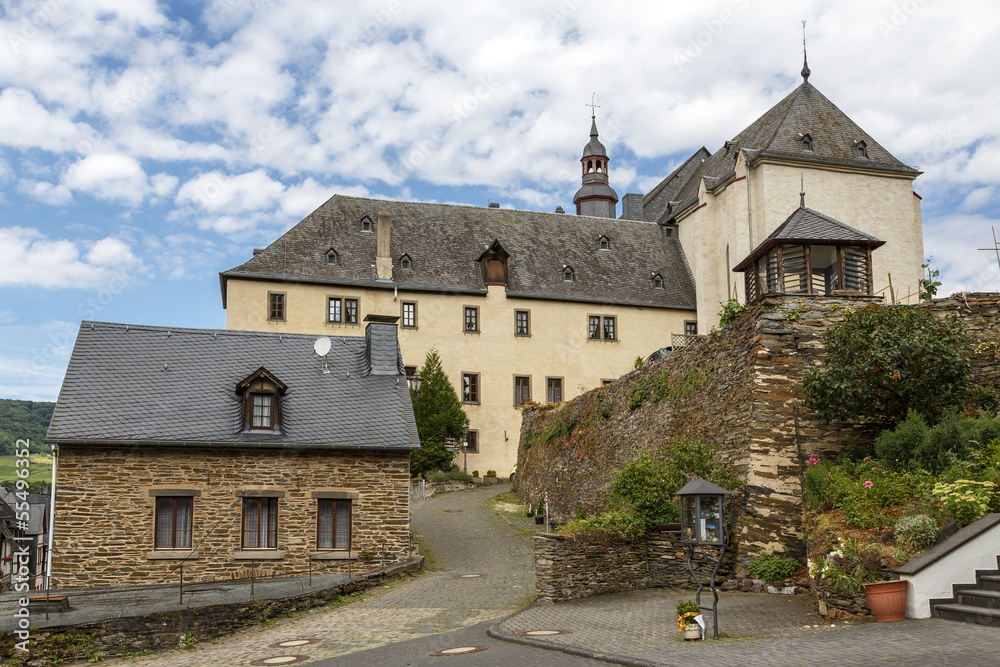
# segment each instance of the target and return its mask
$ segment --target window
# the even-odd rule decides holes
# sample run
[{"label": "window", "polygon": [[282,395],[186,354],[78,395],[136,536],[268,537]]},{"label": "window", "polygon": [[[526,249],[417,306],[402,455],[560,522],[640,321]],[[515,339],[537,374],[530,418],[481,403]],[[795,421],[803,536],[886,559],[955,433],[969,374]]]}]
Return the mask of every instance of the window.
[{"label": "window", "polygon": [[588,315],[588,340],[601,340],[612,341],[617,340],[616,316]]},{"label": "window", "polygon": [[278,498],[268,497],[243,498],[242,545],[242,549],[276,549]]},{"label": "window", "polygon": [[697,321],[685,321],[684,326],[684,334],[686,335],[693,336],[697,335]]},{"label": "window", "polygon": [[344,298],[344,322],[347,324],[358,324],[358,309],[359,303],[358,299]]},{"label": "window", "polygon": [[526,376],[514,376],[514,405],[518,406],[531,400],[530,383],[530,377]]},{"label": "window", "polygon": [[191,547],[192,541],[192,497],[157,497],[155,505],[155,530],[154,549],[187,549]]},{"label": "window", "polygon": [[464,309],[464,332],[479,332],[479,323],[478,318],[479,312],[479,308],[466,306]]},{"label": "window", "polygon": [[469,373],[463,373],[463,402],[477,404],[480,402],[480,397],[479,374]]},{"label": "window", "polygon": [[417,366],[404,366],[404,371],[408,380],[417,374]]},{"label": "window", "polygon": [[416,302],[402,302],[402,327],[407,328],[416,328],[417,324],[416,313]]},{"label": "window", "polygon": [[601,235],[598,240],[598,245],[600,250],[610,250],[610,242],[608,237]]},{"label": "window", "polygon": [[272,321],[285,321],[285,293],[268,293],[268,319]]},{"label": "window", "polygon": [[663,280],[661,275],[657,273],[652,276],[652,282],[654,288],[663,288]]},{"label": "window", "polygon": [[603,316],[603,336],[605,340],[616,340],[616,318],[612,316]]},{"label": "window", "polygon": [[467,435],[466,446],[467,444],[466,451],[468,453],[479,453],[478,431],[470,430]]},{"label": "window", "polygon": [[673,236],[673,227],[669,226],[664,226],[663,229],[665,238],[669,238]]},{"label": "window", "polygon": [[326,256],[326,264],[336,264],[337,262],[338,256],[335,250],[331,248],[331,249],[327,251]]},{"label": "window", "polygon": [[361,231],[372,232],[372,222],[370,218],[366,214],[361,220]]},{"label": "window", "polygon": [[339,298],[330,298],[328,301],[328,321],[332,323],[342,323],[342,300]]},{"label": "window", "polygon": [[352,500],[319,499],[317,510],[317,549],[351,550]]},{"label": "window", "polygon": [[270,430],[274,429],[274,421],[275,411],[274,407],[275,395],[271,393],[250,393],[250,400],[251,413],[250,426],[251,429]]},{"label": "window", "polygon": [[858,141],[856,145],[856,151],[857,157],[866,158],[868,157],[867,146],[864,141]]},{"label": "window", "polygon": [[408,254],[403,254],[400,259],[400,268],[406,270],[411,269],[412,264],[412,260]]},{"label": "window", "polygon": [[547,402],[552,403],[558,403],[563,401],[563,382],[562,378],[547,378]]},{"label": "window", "polygon": [[517,310],[515,313],[515,335],[520,336],[530,336],[530,328],[529,311],[523,310]]},{"label": "window", "polygon": [[607,386],[611,385],[616,381],[613,379],[602,379],[601,384],[602,382],[602,386]]},{"label": "window", "polygon": [[564,281],[569,282],[573,282],[575,279],[575,275],[574,271],[571,267],[565,266],[563,269],[563,277]]},{"label": "window", "polygon": [[588,316],[588,338],[592,340],[600,340],[601,338],[600,320],[601,320],[600,316]]},{"label": "window", "polygon": [[813,142],[812,137],[808,134],[802,135],[801,144],[801,149],[804,151],[813,151]]},{"label": "window", "polygon": [[358,324],[359,318],[359,300],[354,298],[329,297],[328,302],[328,323]]}]

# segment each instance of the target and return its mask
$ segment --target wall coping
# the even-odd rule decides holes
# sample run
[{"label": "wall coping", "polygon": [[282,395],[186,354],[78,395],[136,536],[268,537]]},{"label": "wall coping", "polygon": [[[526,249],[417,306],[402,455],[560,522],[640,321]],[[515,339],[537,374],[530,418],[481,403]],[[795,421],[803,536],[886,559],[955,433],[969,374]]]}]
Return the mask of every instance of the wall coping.
[{"label": "wall coping", "polygon": [[1000,524],[1000,513],[990,513],[960,530],[950,537],[920,554],[895,570],[898,575],[914,575],[950,554]]}]

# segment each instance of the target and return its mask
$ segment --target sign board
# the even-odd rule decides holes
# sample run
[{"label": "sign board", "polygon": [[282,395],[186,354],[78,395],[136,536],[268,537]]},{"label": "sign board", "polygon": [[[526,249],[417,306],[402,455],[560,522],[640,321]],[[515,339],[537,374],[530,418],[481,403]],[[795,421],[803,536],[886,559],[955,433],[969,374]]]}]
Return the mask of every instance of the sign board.
[{"label": "sign board", "polygon": [[445,446],[450,449],[456,449],[456,439],[452,437],[446,437],[444,440]]}]

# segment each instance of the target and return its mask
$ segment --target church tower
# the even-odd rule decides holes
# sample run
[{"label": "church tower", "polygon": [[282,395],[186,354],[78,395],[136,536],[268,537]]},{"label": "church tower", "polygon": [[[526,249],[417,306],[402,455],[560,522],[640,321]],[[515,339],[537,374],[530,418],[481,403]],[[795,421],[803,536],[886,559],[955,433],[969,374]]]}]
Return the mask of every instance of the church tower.
[{"label": "church tower", "polygon": [[577,215],[608,218],[617,218],[616,207],[619,195],[609,186],[608,171],[609,158],[603,144],[599,141],[595,115],[592,114],[592,126],[590,134],[590,140],[584,149],[581,161],[582,167],[582,185],[575,195],[573,200],[577,210]]}]

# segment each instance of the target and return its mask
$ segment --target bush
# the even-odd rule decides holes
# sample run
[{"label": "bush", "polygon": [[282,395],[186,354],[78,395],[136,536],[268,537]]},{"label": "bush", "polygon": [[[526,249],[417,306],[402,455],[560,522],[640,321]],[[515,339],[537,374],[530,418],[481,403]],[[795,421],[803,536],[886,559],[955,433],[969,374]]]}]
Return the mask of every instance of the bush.
[{"label": "bush", "polygon": [[874,447],[876,456],[894,470],[905,470],[909,467],[915,452],[924,446],[928,439],[929,429],[923,416],[914,410],[910,410],[907,414],[907,418],[893,429],[884,431],[876,437]]},{"label": "bush", "polygon": [[473,470],[471,474],[473,478],[478,478],[479,476],[479,471],[477,470]]},{"label": "bush", "polygon": [[574,521],[559,529],[560,533],[572,535],[582,542],[604,542],[613,541],[630,542],[642,537],[645,533],[644,526],[632,512],[619,510],[613,510],[595,516]]},{"label": "bush", "polygon": [[828,479],[830,466],[826,461],[814,464],[807,465],[804,471],[803,482],[803,492],[805,507],[813,509],[820,509],[828,498]]},{"label": "bush", "polygon": [[876,458],[856,462],[844,461],[833,464],[821,463],[806,470],[806,485],[804,491],[807,501],[822,510],[840,508],[847,523],[859,528],[872,528],[884,524],[887,517],[886,510],[906,503],[920,497],[929,486],[931,478],[925,473],[906,471],[895,472],[887,471]]},{"label": "bush", "polygon": [[792,577],[801,565],[796,559],[771,553],[754,558],[749,567],[749,572],[753,578],[769,581],[783,580]]},{"label": "bush", "polygon": [[487,470],[485,477],[493,477],[493,478],[497,477],[497,474],[495,470]]},{"label": "bush", "polygon": [[925,514],[905,515],[896,523],[894,533],[897,544],[918,551],[925,549],[933,544],[937,538],[939,531],[937,523],[933,518]]},{"label": "bush", "polygon": [[989,508],[991,498],[994,494],[995,486],[993,482],[961,479],[953,483],[936,483],[931,494],[941,500],[949,516],[961,527],[968,525],[986,514]]},{"label": "bush", "polygon": [[460,481],[471,482],[471,477],[466,473],[458,469],[453,468],[453,469],[447,472],[438,471],[429,473],[425,479],[430,482]]}]

